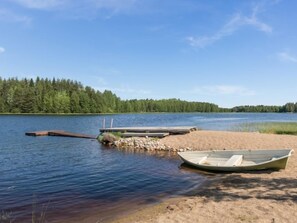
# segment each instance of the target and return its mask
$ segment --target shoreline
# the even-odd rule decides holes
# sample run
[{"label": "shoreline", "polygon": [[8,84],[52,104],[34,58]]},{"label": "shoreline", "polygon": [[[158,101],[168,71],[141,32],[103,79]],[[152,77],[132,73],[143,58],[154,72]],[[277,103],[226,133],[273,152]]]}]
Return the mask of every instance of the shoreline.
[{"label": "shoreline", "polygon": [[[229,222],[294,222],[297,217],[297,157],[294,153],[290,158],[286,169],[278,171],[265,170],[261,171],[240,173],[216,173],[214,177],[205,181],[196,190],[194,189],[189,195],[165,200],[161,203],[121,216],[110,222],[117,223],[140,222],[146,223],[161,222]],[[287,135],[279,135],[248,132],[210,131],[197,131],[184,135],[173,135],[160,140],[160,142],[177,150],[186,147],[194,148],[192,150],[204,150],[215,149],[219,150],[228,149],[268,149],[289,148],[297,151],[297,136]]]}]

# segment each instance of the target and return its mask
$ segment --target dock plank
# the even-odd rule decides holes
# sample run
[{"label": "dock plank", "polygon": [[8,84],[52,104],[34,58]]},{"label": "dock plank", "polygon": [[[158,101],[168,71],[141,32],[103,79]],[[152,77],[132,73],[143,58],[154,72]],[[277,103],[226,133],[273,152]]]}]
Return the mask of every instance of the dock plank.
[{"label": "dock plank", "polygon": [[25,133],[25,135],[30,136],[48,136],[49,134],[49,132],[60,131],[64,131],[62,130],[44,130],[42,131],[28,132]]},{"label": "dock plank", "polygon": [[169,135],[169,133],[163,133],[165,132],[159,133],[148,133],[132,132],[124,132],[126,133],[122,133],[121,136],[124,137],[151,137],[162,138]]},{"label": "dock plank", "polygon": [[97,137],[93,135],[90,135],[78,133],[69,132],[61,131],[51,131],[47,134],[50,136],[56,136],[67,137],[82,138],[96,139]]},{"label": "dock plank", "polygon": [[196,131],[197,129],[197,127],[193,126],[182,126],[178,127],[124,127],[108,128],[104,128],[100,129],[101,134],[102,133],[107,132],[119,132],[123,133],[127,132],[144,133],[158,133],[162,132],[172,134],[184,134],[189,133],[192,131]]},{"label": "dock plank", "polygon": [[94,139],[98,138],[94,135],[81,134],[79,133],[67,132],[63,130],[50,130],[46,131],[42,131],[30,132],[26,132],[25,135],[30,136],[55,136],[68,137],[83,138]]}]

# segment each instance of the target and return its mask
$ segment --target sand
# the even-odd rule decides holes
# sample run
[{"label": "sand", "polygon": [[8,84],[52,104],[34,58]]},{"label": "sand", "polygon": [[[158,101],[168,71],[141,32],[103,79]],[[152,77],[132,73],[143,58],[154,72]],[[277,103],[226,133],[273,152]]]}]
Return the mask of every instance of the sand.
[{"label": "sand", "polygon": [[177,148],[191,147],[196,150],[223,149],[264,149],[291,148],[295,150],[295,154],[290,159],[286,169],[278,171],[267,171],[243,173],[220,173],[206,181],[207,182],[190,195],[182,197],[167,200],[160,204],[140,210],[135,213],[116,220],[117,223],[139,222],[148,223],[165,223],[221,222],[267,222],[271,223],[286,222],[297,222],[297,136],[265,134],[215,131],[196,131],[186,135],[169,136],[161,140],[161,142],[172,147]]}]

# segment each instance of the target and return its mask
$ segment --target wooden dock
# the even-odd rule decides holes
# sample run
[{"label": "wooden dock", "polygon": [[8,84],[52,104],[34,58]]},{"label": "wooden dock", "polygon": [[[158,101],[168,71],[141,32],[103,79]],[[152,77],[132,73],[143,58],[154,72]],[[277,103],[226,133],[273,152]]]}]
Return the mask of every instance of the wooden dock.
[{"label": "wooden dock", "polygon": [[191,132],[192,131],[196,131],[197,129],[197,127],[193,126],[183,126],[179,127],[124,127],[108,128],[104,128],[100,129],[100,133],[109,132],[110,132],[131,133],[154,133],[163,134],[168,133],[169,135],[180,134],[186,134]]},{"label": "wooden dock", "polygon": [[30,136],[55,136],[68,137],[83,138],[94,139],[98,138],[94,135],[81,134],[79,133],[67,132],[63,130],[50,130],[46,131],[42,131],[30,132],[26,132],[25,135]]},{"label": "wooden dock", "polygon": [[[100,133],[102,134],[106,132],[120,132],[122,137],[151,137],[162,138],[169,135],[184,134],[190,133],[192,131],[196,131],[198,127],[190,126],[183,126],[181,127],[126,127],[108,128],[104,128],[100,129]],[[47,130],[45,131],[26,132],[25,134],[29,136],[53,136],[70,137],[81,138],[96,139],[97,137],[98,136],[69,132],[67,132],[63,130]]]},{"label": "wooden dock", "polygon": [[147,137],[162,138],[169,135],[169,133],[143,133],[137,132],[139,133],[133,132],[123,132],[125,133],[121,133],[121,137],[127,138],[128,137]]}]

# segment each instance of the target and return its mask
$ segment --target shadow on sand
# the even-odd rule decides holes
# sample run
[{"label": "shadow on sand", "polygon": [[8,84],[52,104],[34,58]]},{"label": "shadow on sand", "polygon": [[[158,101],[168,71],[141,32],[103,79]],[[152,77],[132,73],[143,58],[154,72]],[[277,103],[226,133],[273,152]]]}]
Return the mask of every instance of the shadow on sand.
[{"label": "shadow on sand", "polygon": [[[240,174],[219,174],[212,180],[200,190],[196,191],[196,193],[191,195],[201,196],[214,201],[232,200],[245,199],[257,198],[258,199],[266,199],[278,201],[288,201],[297,202],[297,179],[283,177],[279,178],[263,178],[260,176],[247,176]],[[260,172],[260,174],[263,173],[270,173],[266,171]]]}]

